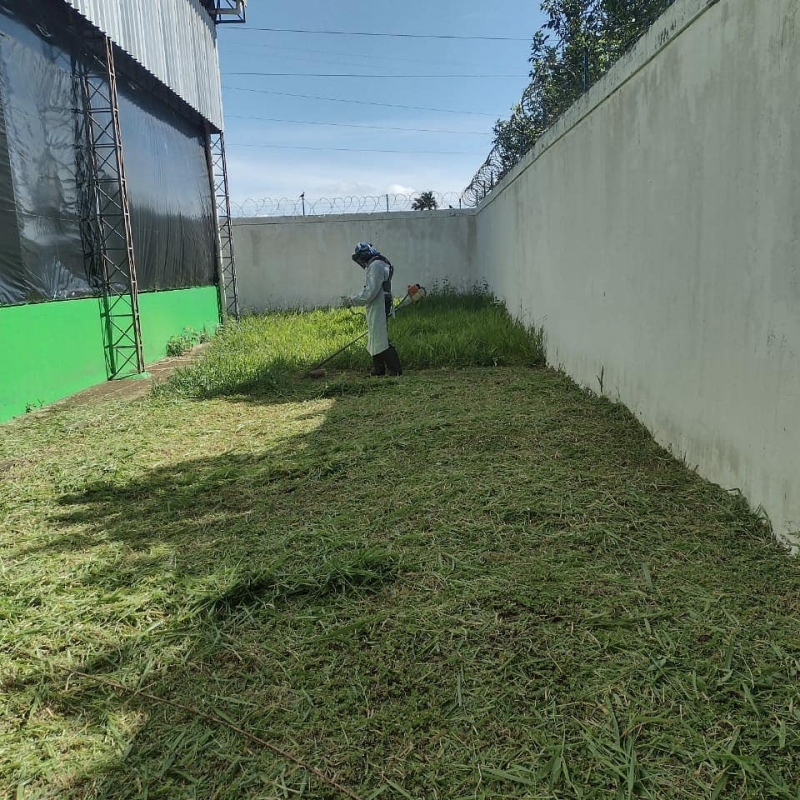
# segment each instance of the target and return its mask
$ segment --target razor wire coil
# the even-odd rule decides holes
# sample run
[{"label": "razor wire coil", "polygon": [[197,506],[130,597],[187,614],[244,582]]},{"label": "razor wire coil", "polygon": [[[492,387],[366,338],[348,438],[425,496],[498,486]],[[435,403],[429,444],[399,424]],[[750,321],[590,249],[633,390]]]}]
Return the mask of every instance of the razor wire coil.
[{"label": "razor wire coil", "polygon": [[[565,111],[603,77],[620,58],[631,50],[653,25],[658,18],[676,0],[616,0],[625,4],[630,15],[623,36],[621,30],[611,30],[612,39],[616,37],[617,44],[608,51],[601,51],[602,58],[593,58],[586,46],[583,50],[583,63],[577,68],[566,63],[564,58],[569,39],[564,36],[548,46],[548,57],[535,64],[530,83],[523,92],[518,107],[520,117],[525,129],[519,137],[518,146],[513,150],[497,142],[460,196],[462,207],[476,207],[533,147],[541,136],[555,124]],[[600,24],[613,0],[595,0],[582,9],[580,34],[590,43],[595,36],[595,45],[601,36],[609,37],[609,28],[601,29]],[[554,104],[551,96],[554,78],[567,75],[560,97]],[[547,40],[547,35],[541,32],[543,45]]]},{"label": "razor wire coil", "polygon": [[[250,198],[238,202],[231,200],[231,212],[233,217],[321,216],[325,215],[381,213],[418,210],[413,207],[421,193],[388,193],[379,195],[366,195],[326,196],[315,198],[300,196],[296,198]],[[462,205],[461,193],[456,192],[431,192],[438,210],[459,209]],[[418,211],[424,214],[427,209]]]},{"label": "razor wire coil", "polygon": [[[496,143],[463,192],[432,193],[438,209],[475,208],[482,201],[574,103],[602,78],[621,57],[630,51],[674,0],[576,0],[578,4],[585,2],[578,16],[571,19],[572,29],[552,42],[546,26],[533,38],[540,43],[540,57],[532,60],[531,78],[509,120],[498,120],[495,127]],[[295,198],[251,198],[231,203],[231,213],[235,217],[314,216],[344,214],[365,214],[415,210],[414,205],[419,195],[388,193],[362,196],[355,195],[309,198],[302,194]],[[625,24],[616,29],[608,26],[608,13],[613,6],[624,11]],[[517,127],[510,130],[514,146],[499,142],[498,127],[504,124]],[[576,35],[583,44],[581,63],[574,62]]]}]

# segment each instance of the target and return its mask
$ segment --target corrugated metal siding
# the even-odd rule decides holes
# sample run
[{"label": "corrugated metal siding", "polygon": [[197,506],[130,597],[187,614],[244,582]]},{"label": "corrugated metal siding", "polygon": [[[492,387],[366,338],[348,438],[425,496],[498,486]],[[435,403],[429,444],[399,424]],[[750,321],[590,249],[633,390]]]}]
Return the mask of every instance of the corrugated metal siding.
[{"label": "corrugated metal siding", "polygon": [[65,0],[74,8],[212,124],[222,129],[223,121],[220,78],[215,25],[198,0]]}]

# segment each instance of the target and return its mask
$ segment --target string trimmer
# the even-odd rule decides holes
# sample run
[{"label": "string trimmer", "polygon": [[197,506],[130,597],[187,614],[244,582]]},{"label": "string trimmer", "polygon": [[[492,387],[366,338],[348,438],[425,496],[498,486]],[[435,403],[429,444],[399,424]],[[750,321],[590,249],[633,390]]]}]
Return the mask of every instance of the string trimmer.
[{"label": "string trimmer", "polygon": [[[366,336],[368,332],[364,331],[363,333],[320,362],[308,372],[308,376],[314,378],[321,378],[326,376],[326,371],[323,367],[341,353],[348,349],[357,342]],[[417,284],[407,286],[407,293],[400,302],[394,309],[396,311],[404,307],[415,304],[424,298],[427,294],[425,288]]]}]

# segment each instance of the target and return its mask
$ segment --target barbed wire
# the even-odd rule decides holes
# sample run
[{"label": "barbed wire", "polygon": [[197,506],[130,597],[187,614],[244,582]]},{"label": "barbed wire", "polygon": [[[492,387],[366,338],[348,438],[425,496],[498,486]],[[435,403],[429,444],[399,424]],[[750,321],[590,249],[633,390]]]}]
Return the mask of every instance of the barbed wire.
[{"label": "barbed wire", "polygon": [[[570,21],[572,29],[551,44],[546,27],[533,38],[539,44],[539,58],[535,61],[531,78],[509,120],[498,120],[498,125],[506,125],[504,141],[496,135],[496,143],[463,192],[432,193],[438,209],[476,207],[515,165],[531,150],[540,137],[558,121],[566,110],[606,74],[622,55],[630,51],[657,19],[676,0],[621,0],[630,16],[618,29],[608,27],[607,10],[619,0],[589,0],[581,12],[578,29],[574,27],[575,18]],[[309,198],[302,194],[296,198],[272,198],[250,199],[230,203],[233,217],[306,216],[339,214],[378,213],[414,210],[419,194],[390,194]],[[575,50],[576,40],[584,45]],[[602,39],[603,47],[596,47]]]},{"label": "barbed wire", "polygon": [[271,198],[249,199],[231,202],[231,212],[233,217],[311,216],[341,214],[359,214],[380,213],[419,210],[414,207],[420,199],[425,200],[427,195],[431,195],[437,209],[457,209],[463,206],[462,194],[455,192],[420,192],[407,194],[401,193],[390,193],[378,195],[350,195],[338,197],[329,197],[309,198],[303,194],[294,199],[290,198]]},{"label": "barbed wire", "polygon": [[[676,0],[638,0],[638,16],[632,21],[633,33],[628,37],[621,37],[617,46],[609,53],[605,52],[602,59],[594,57],[586,45],[582,52],[582,63],[576,68],[563,62],[569,39],[564,36],[548,46],[548,57],[537,65],[516,109],[518,116],[504,122],[517,128],[510,131],[516,147],[509,147],[507,142],[497,142],[460,196],[463,207],[476,207],[515,165],[529,152],[541,136],[554,125],[567,109],[601,79],[622,56],[631,50],[661,15]],[[600,21],[605,10],[606,0],[596,0],[584,9],[584,18],[590,28]],[[554,102],[552,96],[553,80],[563,74],[561,102]],[[543,30],[538,35],[542,36],[542,46],[548,39]]]}]

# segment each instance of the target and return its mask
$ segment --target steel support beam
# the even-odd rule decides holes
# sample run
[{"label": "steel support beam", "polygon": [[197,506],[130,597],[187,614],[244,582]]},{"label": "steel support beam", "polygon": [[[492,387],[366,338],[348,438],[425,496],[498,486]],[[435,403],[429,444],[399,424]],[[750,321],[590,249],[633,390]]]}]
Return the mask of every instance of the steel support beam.
[{"label": "steel support beam", "polygon": [[239,318],[240,313],[231,218],[229,187],[223,134],[213,132],[206,126],[206,153],[213,203],[216,231],[217,271],[220,317],[221,321],[228,317]]},{"label": "steel support beam", "polygon": [[89,58],[75,63],[75,72],[78,106],[78,181],[81,194],[82,235],[87,271],[100,290],[108,378],[120,378],[143,372],[144,363],[138,302],[138,291],[129,202],[120,124],[114,51],[111,40],[106,35],[93,35],[86,41]]}]

